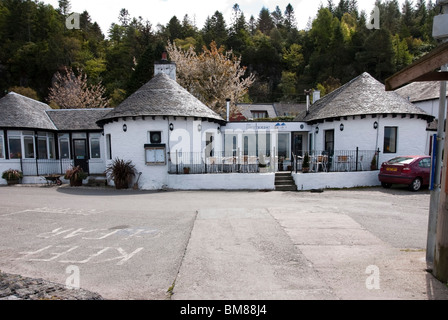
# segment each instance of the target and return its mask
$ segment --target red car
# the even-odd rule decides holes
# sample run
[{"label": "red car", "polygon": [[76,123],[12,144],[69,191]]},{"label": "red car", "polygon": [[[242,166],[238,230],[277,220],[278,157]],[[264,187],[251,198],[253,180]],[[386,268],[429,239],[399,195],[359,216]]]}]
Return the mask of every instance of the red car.
[{"label": "red car", "polygon": [[400,156],[392,159],[382,164],[379,175],[379,180],[384,188],[389,188],[394,184],[401,184],[408,185],[411,191],[419,191],[423,186],[427,186],[430,184],[431,166],[431,157],[427,156]]}]

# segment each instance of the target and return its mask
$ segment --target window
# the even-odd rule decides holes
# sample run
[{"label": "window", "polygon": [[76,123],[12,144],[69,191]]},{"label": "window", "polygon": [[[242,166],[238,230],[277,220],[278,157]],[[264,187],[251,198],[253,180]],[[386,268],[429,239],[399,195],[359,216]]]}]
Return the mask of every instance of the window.
[{"label": "window", "polygon": [[396,127],[385,127],[384,142],[384,153],[397,153],[397,138],[398,128]]},{"label": "window", "polygon": [[149,139],[151,144],[160,144],[162,141],[162,133],[159,131],[149,132],[150,139]]},{"label": "window", "polygon": [[250,112],[252,113],[252,118],[257,119],[261,119],[268,118],[268,114],[267,111],[254,111]]},{"label": "window", "polygon": [[3,132],[0,132],[0,159],[4,159],[5,158],[4,145],[4,139]]},{"label": "window", "polygon": [[224,143],[225,150],[225,154],[227,157],[232,156],[236,156],[236,154],[238,150],[238,143],[237,145],[238,140],[238,136],[234,134],[225,134],[225,145]]},{"label": "window", "polygon": [[271,137],[270,133],[266,132],[259,132],[257,136],[257,142],[256,150],[257,154],[255,155],[259,156],[263,155],[269,157],[271,153]]},{"label": "window", "polygon": [[21,159],[22,157],[21,138],[20,136],[10,136],[9,135],[8,140],[10,155],[10,159]]},{"label": "window", "polygon": [[41,159],[55,159],[55,148],[54,135],[50,133],[44,133],[40,132],[39,134],[38,132],[38,140],[37,144],[38,158]]},{"label": "window", "polygon": [[92,135],[90,138],[90,155],[91,159],[99,159],[101,158],[100,141],[99,135]]},{"label": "window", "polygon": [[23,136],[24,154],[24,158],[27,159],[34,159],[35,157],[35,148],[34,143],[35,141],[33,132],[23,132]]},{"label": "window", "polygon": [[334,149],[334,130],[326,130],[325,133],[325,151],[332,153]]},{"label": "window", "polygon": [[112,149],[111,138],[111,134],[107,134],[106,137],[107,153],[107,158],[108,160],[112,160]]},{"label": "window", "polygon": [[48,137],[49,155],[49,159],[56,159],[55,141],[55,139],[53,135],[51,135]]},{"label": "window", "polygon": [[280,157],[284,157],[285,159],[289,159],[291,154],[291,149],[290,134],[288,133],[279,133],[278,136],[278,156]]},{"label": "window", "polygon": [[156,145],[145,145],[145,150],[146,164],[149,165],[165,165],[166,163],[166,146],[164,145],[158,145],[154,144]]},{"label": "window", "polygon": [[426,158],[422,159],[419,163],[419,167],[424,168],[431,168],[431,159],[429,158]]},{"label": "window", "polygon": [[206,133],[206,146],[205,153],[208,158],[208,156],[213,157],[214,155],[214,135],[211,133]]},{"label": "window", "polygon": [[63,135],[59,135],[59,144],[60,158],[63,159],[70,159],[70,150],[69,135],[67,134],[61,134]]},{"label": "window", "polygon": [[46,137],[39,137],[38,140],[38,158],[41,159],[47,159],[48,155],[47,145],[47,141]]},{"label": "window", "polygon": [[244,135],[243,136],[243,147],[244,155],[247,156],[253,156],[257,155],[257,138],[256,134],[246,134]]}]

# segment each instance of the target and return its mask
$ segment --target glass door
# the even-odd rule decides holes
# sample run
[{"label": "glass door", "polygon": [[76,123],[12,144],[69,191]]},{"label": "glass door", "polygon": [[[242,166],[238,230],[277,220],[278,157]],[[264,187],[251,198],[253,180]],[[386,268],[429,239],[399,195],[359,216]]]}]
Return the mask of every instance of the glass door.
[{"label": "glass door", "polygon": [[89,171],[88,161],[87,140],[85,139],[75,139],[74,141],[73,139],[74,149],[74,163],[75,167],[80,166],[83,170],[83,171],[88,173]]}]

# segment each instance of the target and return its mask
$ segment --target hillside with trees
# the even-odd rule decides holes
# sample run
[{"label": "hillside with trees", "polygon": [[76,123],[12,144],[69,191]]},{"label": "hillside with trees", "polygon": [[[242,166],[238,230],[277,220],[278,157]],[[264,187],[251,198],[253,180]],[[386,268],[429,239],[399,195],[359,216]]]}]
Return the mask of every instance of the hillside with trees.
[{"label": "hillside with trees", "polygon": [[59,8],[54,8],[41,2],[29,0],[0,0],[0,90],[2,96],[10,90],[33,96],[47,103],[56,101],[52,95],[58,83],[58,74],[71,72],[73,79],[84,79],[86,88],[96,88],[103,96],[98,98],[103,107],[106,100],[112,108],[152,78],[154,61],[158,60],[170,42],[183,51],[193,50],[198,57],[212,50],[228,53],[244,67],[245,77],[251,79],[249,88],[238,100],[246,102],[303,102],[305,89],[318,88],[326,94],[365,71],[381,81],[433,49],[437,44],[432,37],[432,23],[436,10],[435,1],[417,0],[406,0],[401,7],[397,0],[376,1],[380,10],[381,26],[379,30],[366,28],[371,13],[359,12],[356,0],[329,1],[317,10],[314,20],[309,21],[306,30],[298,30],[294,8],[290,4],[285,8],[276,7],[271,13],[266,7],[261,8],[258,16],[246,16],[237,4],[233,5],[232,21],[226,21],[220,11],[212,12],[203,26],[196,26],[188,15],[181,17],[173,16],[166,25],[154,25],[140,17],[131,17],[124,7],[117,15],[117,22],[112,24],[108,30],[102,30],[86,11],[80,15],[80,29],[68,30],[65,25],[66,18],[71,14],[70,1],[59,1]]}]

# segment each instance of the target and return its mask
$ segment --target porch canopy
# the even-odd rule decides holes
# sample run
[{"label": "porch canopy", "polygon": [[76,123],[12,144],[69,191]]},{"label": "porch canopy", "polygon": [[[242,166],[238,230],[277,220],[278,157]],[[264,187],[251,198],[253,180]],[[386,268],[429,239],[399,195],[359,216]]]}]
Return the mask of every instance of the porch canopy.
[{"label": "porch canopy", "polygon": [[435,49],[412,64],[398,72],[386,80],[386,91],[393,91],[411,82],[440,81],[448,81],[448,72],[439,71],[440,67],[448,63],[448,42],[441,44]]}]

